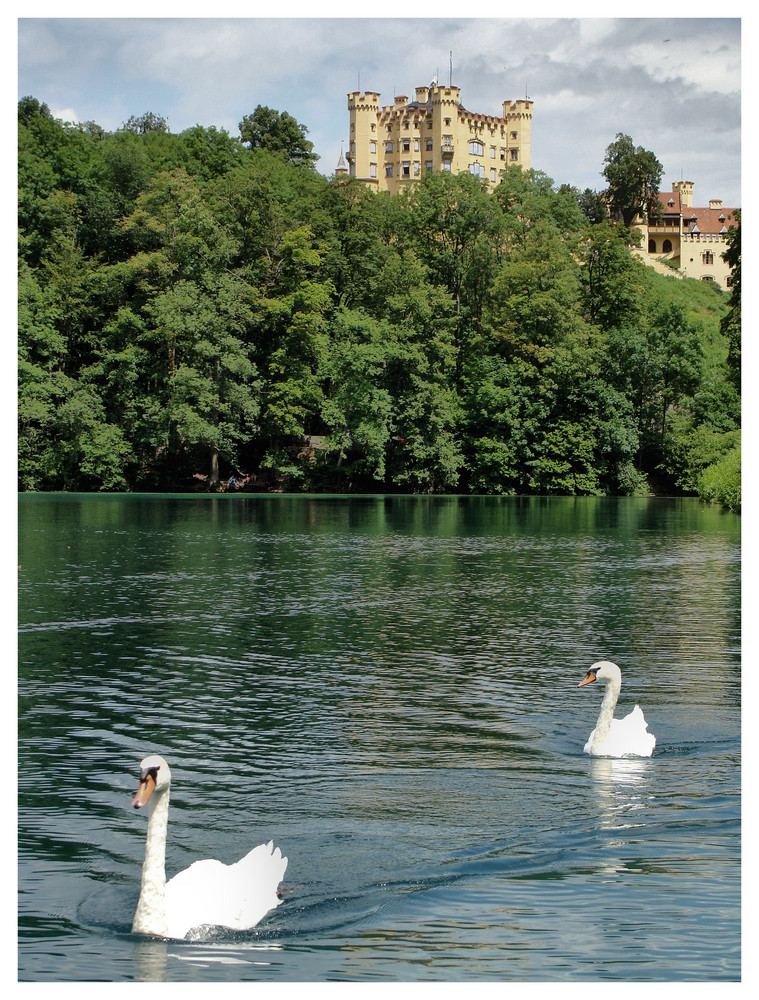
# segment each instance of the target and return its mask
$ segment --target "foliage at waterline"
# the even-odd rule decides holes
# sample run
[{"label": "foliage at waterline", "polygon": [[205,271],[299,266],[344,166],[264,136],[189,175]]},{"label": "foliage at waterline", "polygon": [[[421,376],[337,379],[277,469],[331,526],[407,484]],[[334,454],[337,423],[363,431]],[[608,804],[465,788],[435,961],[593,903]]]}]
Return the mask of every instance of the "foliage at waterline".
[{"label": "foliage at waterline", "polygon": [[654,274],[629,252],[629,231],[606,220],[591,222],[581,209],[588,197],[537,172],[510,168],[493,195],[472,175],[431,174],[398,196],[373,194],[357,182],[318,175],[308,157],[292,158],[199,125],[176,136],[146,115],[109,134],[94,124],[67,126],[31,97],[19,103],[19,488],[23,490],[97,490],[214,489],[231,475],[251,475],[250,489],[581,494],[646,492],[653,488],[698,490],[702,472],[733,450],[739,433],[740,403],[730,331],[720,327],[730,302],[717,288]]}]

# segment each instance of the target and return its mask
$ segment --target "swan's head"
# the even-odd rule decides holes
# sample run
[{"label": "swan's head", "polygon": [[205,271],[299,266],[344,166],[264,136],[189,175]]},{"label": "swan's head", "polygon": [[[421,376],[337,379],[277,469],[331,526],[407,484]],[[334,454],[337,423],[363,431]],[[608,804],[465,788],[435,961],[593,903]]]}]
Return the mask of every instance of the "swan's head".
[{"label": "swan's head", "polygon": [[171,774],[167,761],[159,755],[150,755],[142,760],[140,766],[140,784],[132,802],[133,808],[140,808],[147,803],[154,791],[163,792],[170,786]]},{"label": "swan's head", "polygon": [[621,684],[621,672],[619,666],[610,661],[598,661],[591,666],[582,681],[579,682],[578,687],[587,685],[595,681],[599,681],[605,684],[617,682]]}]

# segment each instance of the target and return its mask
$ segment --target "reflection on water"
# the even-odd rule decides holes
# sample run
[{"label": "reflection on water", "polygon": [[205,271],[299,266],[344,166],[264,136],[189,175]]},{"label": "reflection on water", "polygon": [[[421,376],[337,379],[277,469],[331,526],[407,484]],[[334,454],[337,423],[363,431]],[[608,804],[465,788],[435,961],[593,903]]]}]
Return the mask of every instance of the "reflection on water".
[{"label": "reflection on water", "polygon": [[134,953],[135,969],[134,978],[140,982],[165,982],[167,947],[167,942],[151,939],[143,939],[135,938]]},{"label": "reflection on water", "polygon": [[[24,497],[20,501],[19,665],[20,979],[188,981],[735,979],[739,974],[739,520],[693,501],[516,498]],[[205,856],[233,862],[254,845],[273,838],[289,858],[286,900],[252,932],[200,942],[149,942],[130,935],[144,846],[145,823],[129,809],[138,761],[151,750],[167,756],[173,773],[167,876]],[[658,744],[650,760],[590,758],[581,752],[599,710],[576,686],[589,664],[610,657],[623,667],[622,713],[640,700]]]},{"label": "reflection on water", "polygon": [[592,758],[590,763],[593,786],[598,813],[597,828],[608,832],[599,864],[595,875],[614,877],[630,868],[625,858],[636,839],[636,835],[645,837],[645,831],[647,826],[646,805],[652,798],[649,782],[651,775],[651,760],[628,758]]}]

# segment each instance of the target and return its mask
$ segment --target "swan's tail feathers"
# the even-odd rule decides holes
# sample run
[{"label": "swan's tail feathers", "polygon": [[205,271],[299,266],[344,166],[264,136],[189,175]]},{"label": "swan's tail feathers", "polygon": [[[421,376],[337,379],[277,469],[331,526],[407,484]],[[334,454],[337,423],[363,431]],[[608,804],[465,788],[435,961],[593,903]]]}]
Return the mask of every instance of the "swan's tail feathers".
[{"label": "swan's tail feathers", "polygon": [[[271,855],[273,860],[282,862],[282,873],[284,874],[287,864],[288,859],[282,855],[280,848],[274,848],[273,840],[270,840],[265,846],[268,851]],[[262,848],[265,845],[261,845]]]},{"label": "swan's tail feathers", "polygon": [[617,755],[651,756],[657,740],[654,735],[648,731],[648,726],[640,706],[636,704],[631,713],[625,717],[612,723],[613,732],[620,751]]},{"label": "swan's tail feathers", "polygon": [[[641,755],[649,756],[652,754],[656,744],[656,738],[648,729],[648,725],[640,706],[636,704],[631,715],[636,718],[636,724],[639,723],[641,732]],[[647,753],[643,752],[648,748]]]},{"label": "swan's tail feathers", "polygon": [[244,895],[244,901],[239,917],[238,927],[250,927],[256,923],[270,910],[278,906],[281,901],[278,890],[287,866],[287,858],[283,857],[280,849],[274,847],[271,841],[253,849],[239,861],[230,867],[230,872],[240,885],[248,887]]}]

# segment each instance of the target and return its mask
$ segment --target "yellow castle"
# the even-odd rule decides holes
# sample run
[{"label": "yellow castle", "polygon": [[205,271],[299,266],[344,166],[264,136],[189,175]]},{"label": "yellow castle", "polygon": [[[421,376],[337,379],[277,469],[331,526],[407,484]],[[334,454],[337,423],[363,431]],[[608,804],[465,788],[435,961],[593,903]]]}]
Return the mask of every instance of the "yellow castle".
[{"label": "yellow castle", "polygon": [[528,99],[504,102],[502,116],[496,116],[468,111],[461,104],[459,87],[441,85],[435,80],[428,86],[417,87],[412,102],[405,95],[395,96],[393,105],[381,106],[379,93],[354,91],[348,94],[349,124],[349,149],[338,165],[337,174],[348,174],[379,190],[395,193],[408,183],[419,179],[426,173],[443,170],[458,173],[468,171],[494,187],[500,182],[501,171],[509,165],[518,165],[526,169],[531,166],[531,126],[533,102]]},{"label": "yellow castle", "polygon": [[[712,281],[725,291],[732,286],[732,271],[721,255],[728,249],[727,237],[730,226],[737,226],[736,208],[723,206],[721,199],[710,199],[707,207],[694,207],[694,183],[690,181],[673,182],[672,191],[658,193],[661,211],[658,218],[646,220],[638,219],[636,225],[644,237],[639,255],[648,263],[663,264],[668,261],[675,265],[679,274],[705,281]],[[667,267],[662,267],[663,272],[667,274]]]}]

